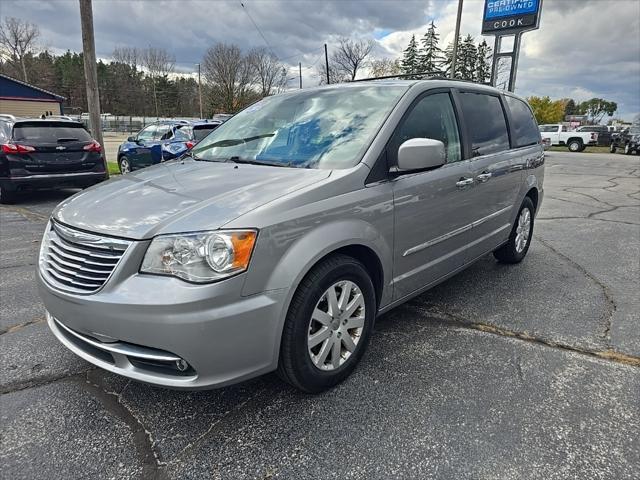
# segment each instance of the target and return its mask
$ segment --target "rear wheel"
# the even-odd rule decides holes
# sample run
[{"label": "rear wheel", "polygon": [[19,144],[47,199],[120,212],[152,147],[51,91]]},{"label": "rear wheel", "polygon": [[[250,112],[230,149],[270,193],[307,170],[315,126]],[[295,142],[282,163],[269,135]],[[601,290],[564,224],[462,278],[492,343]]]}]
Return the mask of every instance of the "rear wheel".
[{"label": "rear wheel", "polygon": [[611,143],[610,148],[610,153],[616,153],[616,147],[614,143]]},{"label": "rear wheel", "polygon": [[278,372],[283,379],[295,387],[309,393],[318,393],[343,381],[354,369],[364,353],[373,328],[376,311],[376,302],[373,284],[364,266],[354,258],[343,255],[335,255],[323,261],[311,270],[301,283],[294,295],[286,318],[282,336]]},{"label": "rear wheel", "polygon": [[570,139],[567,144],[569,151],[574,152],[579,152],[585,149],[583,147],[583,142],[579,139]]},{"label": "rear wheel", "polygon": [[7,189],[0,186],[0,203],[3,204],[11,204],[15,203],[17,195],[15,191],[7,190]]},{"label": "rear wheel", "polygon": [[626,144],[625,145],[624,152],[626,155],[630,155],[632,154],[632,150],[631,145],[632,144],[628,143]]},{"label": "rear wheel", "polygon": [[122,156],[119,161],[119,168],[122,175],[126,174],[131,172],[131,165],[129,160],[126,156]]},{"label": "rear wheel", "polygon": [[535,208],[532,201],[529,197],[525,197],[520,209],[508,241],[501,247],[493,252],[495,258],[502,263],[519,263],[527,254],[530,244],[533,232]]}]

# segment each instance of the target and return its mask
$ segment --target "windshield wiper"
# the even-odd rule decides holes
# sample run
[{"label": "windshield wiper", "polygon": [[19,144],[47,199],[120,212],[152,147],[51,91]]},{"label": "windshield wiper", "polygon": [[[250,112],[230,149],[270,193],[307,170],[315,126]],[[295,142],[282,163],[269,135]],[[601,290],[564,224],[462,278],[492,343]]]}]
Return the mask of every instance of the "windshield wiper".
[{"label": "windshield wiper", "polygon": [[275,131],[271,133],[268,133],[244,138],[224,139],[206,146],[208,147],[206,148],[235,146],[244,143],[248,143],[259,139],[271,137],[275,135]]},{"label": "windshield wiper", "polygon": [[289,167],[293,164],[291,162],[281,163],[283,162],[261,161],[241,158],[237,156],[232,156],[225,161],[241,164],[261,165],[283,167]]}]

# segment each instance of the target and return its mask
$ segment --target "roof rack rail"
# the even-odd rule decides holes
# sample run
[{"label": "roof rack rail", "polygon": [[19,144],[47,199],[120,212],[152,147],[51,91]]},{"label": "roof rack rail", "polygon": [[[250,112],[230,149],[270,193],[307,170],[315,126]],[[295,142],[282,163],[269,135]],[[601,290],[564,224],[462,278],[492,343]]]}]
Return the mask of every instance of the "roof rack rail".
[{"label": "roof rack rail", "polygon": [[353,82],[357,82],[373,80],[396,79],[396,78],[400,79],[404,78],[413,79],[421,79],[415,77],[425,77],[430,78],[439,77],[444,78],[444,73],[440,71],[434,71],[430,72],[420,72],[408,74],[400,74],[383,76],[373,77],[366,78],[353,80]]},{"label": "roof rack rail", "polygon": [[477,82],[472,80],[453,78],[447,77],[445,73],[440,71],[433,71],[431,72],[420,72],[408,74],[401,74],[366,78],[353,80],[353,82],[358,82],[374,80],[399,79],[428,80],[449,80],[469,83],[492,86],[490,82]]}]

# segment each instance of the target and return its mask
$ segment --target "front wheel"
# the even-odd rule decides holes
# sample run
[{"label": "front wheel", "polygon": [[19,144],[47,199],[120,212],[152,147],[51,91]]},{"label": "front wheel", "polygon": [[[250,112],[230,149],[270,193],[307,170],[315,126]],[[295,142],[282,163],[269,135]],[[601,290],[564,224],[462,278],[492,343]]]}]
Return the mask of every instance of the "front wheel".
[{"label": "front wheel", "polygon": [[583,143],[579,140],[577,140],[573,139],[575,140],[570,140],[567,145],[570,152],[579,152],[583,150]]},{"label": "front wheel", "polygon": [[624,152],[626,155],[630,155],[632,154],[632,150],[630,142],[629,144],[628,142],[625,146]]},{"label": "front wheel", "polygon": [[528,252],[533,232],[535,207],[529,197],[525,197],[520,209],[508,241],[501,247],[493,252],[495,258],[502,263],[518,263],[522,261]]},{"label": "front wheel", "polygon": [[129,160],[126,156],[122,156],[119,161],[119,168],[122,175],[126,174],[131,172],[131,165]]},{"label": "front wheel", "polygon": [[336,255],[326,259],[312,269],[302,281],[294,295],[286,318],[282,336],[278,372],[281,378],[300,390],[310,393],[318,393],[343,381],[354,369],[364,353],[372,331],[376,314],[376,301],[374,287],[365,267],[357,259],[344,255]]},{"label": "front wheel", "polygon": [[616,148],[615,144],[612,143],[610,146],[610,153],[616,153]]}]

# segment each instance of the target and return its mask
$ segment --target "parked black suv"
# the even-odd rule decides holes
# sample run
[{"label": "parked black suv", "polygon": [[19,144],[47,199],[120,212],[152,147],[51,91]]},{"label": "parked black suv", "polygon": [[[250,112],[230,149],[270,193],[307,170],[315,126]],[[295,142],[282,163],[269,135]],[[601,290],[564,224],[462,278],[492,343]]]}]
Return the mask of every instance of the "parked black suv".
[{"label": "parked black suv", "polygon": [[88,187],[108,178],[105,159],[101,145],[92,138],[90,134],[81,123],[65,120],[31,119],[20,119],[0,118],[0,203],[10,203],[15,201],[17,192],[31,190],[70,187]]},{"label": "parked black suv", "polygon": [[640,115],[635,117],[635,118],[630,128],[624,130],[617,135],[613,136],[610,148],[611,153],[615,153],[619,149],[623,150],[625,154],[629,155],[633,153],[640,154]]}]

